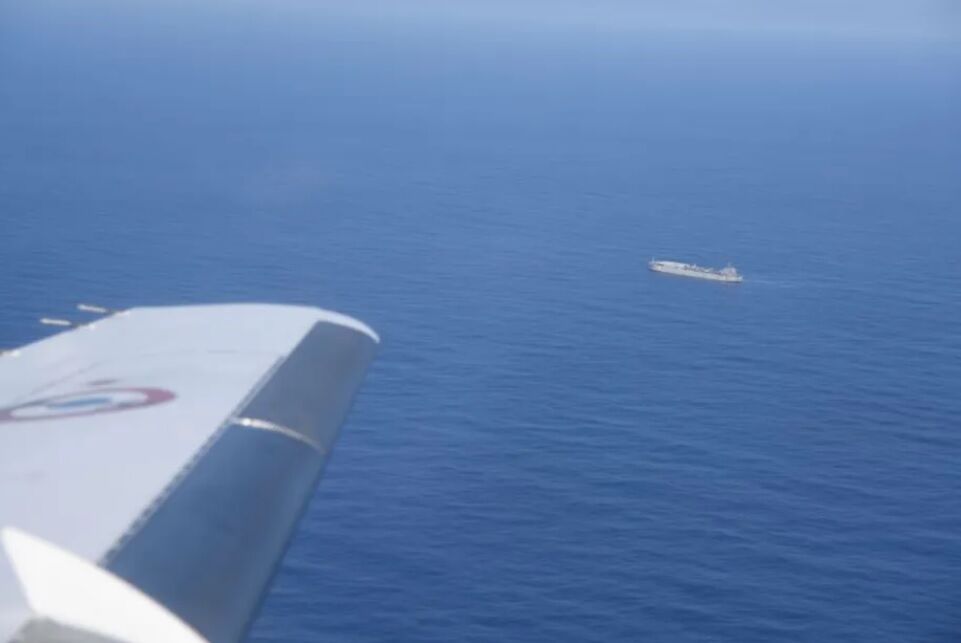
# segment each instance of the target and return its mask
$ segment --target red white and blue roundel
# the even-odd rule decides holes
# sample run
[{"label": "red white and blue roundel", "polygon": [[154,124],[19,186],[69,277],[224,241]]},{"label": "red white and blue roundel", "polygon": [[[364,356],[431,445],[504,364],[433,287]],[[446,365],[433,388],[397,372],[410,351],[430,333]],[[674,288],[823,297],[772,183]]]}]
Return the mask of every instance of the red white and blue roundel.
[{"label": "red white and blue roundel", "polygon": [[152,406],[174,399],[175,395],[166,389],[142,387],[132,388],[99,388],[48,397],[0,409],[0,423],[58,419],[116,412]]}]

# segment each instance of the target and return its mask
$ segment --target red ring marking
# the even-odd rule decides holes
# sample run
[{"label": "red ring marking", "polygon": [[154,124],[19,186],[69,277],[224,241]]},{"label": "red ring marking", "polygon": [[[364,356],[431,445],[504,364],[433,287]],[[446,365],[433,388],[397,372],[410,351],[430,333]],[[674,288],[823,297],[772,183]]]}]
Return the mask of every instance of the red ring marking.
[{"label": "red ring marking", "polygon": [[[167,402],[175,398],[175,394],[165,389],[142,387],[131,387],[127,388],[103,388],[58,395],[0,409],[0,423],[24,422],[59,419],[101,414],[147,407]],[[146,397],[142,400],[122,402],[112,407],[92,409],[53,415],[25,417],[17,417],[13,414],[22,409],[44,405],[86,394],[93,395],[109,393],[129,393],[132,392],[140,393]]]}]

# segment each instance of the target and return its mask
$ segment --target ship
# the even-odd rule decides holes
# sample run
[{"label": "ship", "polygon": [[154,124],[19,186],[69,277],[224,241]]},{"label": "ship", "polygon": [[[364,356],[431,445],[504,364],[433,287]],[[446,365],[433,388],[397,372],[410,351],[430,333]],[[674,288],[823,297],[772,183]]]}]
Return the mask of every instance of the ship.
[{"label": "ship", "polygon": [[720,269],[709,268],[687,263],[672,261],[660,261],[652,259],[649,263],[649,267],[652,271],[675,275],[731,283],[739,283],[743,281],[743,276],[730,264],[724,268]]}]

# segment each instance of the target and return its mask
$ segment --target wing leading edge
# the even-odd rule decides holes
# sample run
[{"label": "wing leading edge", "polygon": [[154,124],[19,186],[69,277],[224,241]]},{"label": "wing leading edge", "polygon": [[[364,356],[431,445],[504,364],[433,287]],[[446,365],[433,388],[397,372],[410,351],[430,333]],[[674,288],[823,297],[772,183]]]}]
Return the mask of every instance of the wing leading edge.
[{"label": "wing leading edge", "polygon": [[[348,317],[312,308],[257,305],[226,305],[137,309],[32,344],[0,358],[0,594],[0,640],[175,640],[182,640],[235,641],[244,635],[318,479],[379,340],[372,330]],[[63,579],[35,571],[63,568]],[[137,621],[156,625],[138,629]]]}]

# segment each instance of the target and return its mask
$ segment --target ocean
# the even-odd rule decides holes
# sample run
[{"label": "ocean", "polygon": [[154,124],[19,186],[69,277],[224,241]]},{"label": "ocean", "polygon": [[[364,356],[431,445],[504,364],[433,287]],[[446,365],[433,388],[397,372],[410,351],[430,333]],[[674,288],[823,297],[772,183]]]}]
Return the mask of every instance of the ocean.
[{"label": "ocean", "polygon": [[[253,641],[957,641],[961,627],[961,48],[940,42],[849,40],[836,38],[541,31],[520,26],[383,20],[327,8],[300,18],[296,3],[268,14],[248,3],[143,9],[102,3],[7,3],[0,11],[0,343],[12,347],[51,333],[36,318],[68,315],[78,300],[113,306],[268,300],[328,307],[364,319],[385,338],[381,350],[249,639]],[[732,286],[649,273],[650,257],[738,267],[746,282]]]}]

